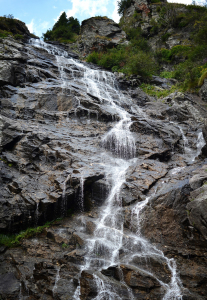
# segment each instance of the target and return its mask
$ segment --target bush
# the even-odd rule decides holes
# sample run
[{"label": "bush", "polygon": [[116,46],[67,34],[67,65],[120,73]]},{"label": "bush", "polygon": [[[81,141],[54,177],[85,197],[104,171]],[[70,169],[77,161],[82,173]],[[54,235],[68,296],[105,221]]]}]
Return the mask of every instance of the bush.
[{"label": "bush", "polygon": [[207,17],[206,20],[204,20],[197,25],[198,31],[199,32],[195,35],[194,36],[194,41],[199,44],[204,45],[206,45],[207,43]]},{"label": "bush", "polygon": [[155,61],[151,54],[148,54],[142,51],[137,52],[139,53],[133,55],[129,57],[125,66],[123,67],[122,72],[126,73],[126,74],[130,75],[134,74],[139,75],[145,78],[150,77],[156,73],[158,69],[158,66]]},{"label": "bush", "polygon": [[91,62],[99,65],[107,69],[114,71],[122,72],[128,75],[136,74],[145,77],[149,77],[154,74],[155,74],[158,68],[157,64],[153,57],[152,53],[147,53],[138,49],[134,46],[124,46],[116,48],[111,49],[105,52],[99,53],[94,52],[87,57],[87,62]]},{"label": "bush", "polygon": [[94,52],[87,57],[87,62],[91,62],[99,65],[107,69],[114,70],[112,71],[117,71],[121,70],[124,65],[126,64],[127,52],[127,48],[125,47],[119,47],[117,48],[109,49],[108,51],[100,53]]},{"label": "bush", "polygon": [[92,62],[90,63],[98,64],[98,63],[100,59],[100,54],[96,52],[92,52],[92,53],[88,55],[87,60],[87,62]]}]

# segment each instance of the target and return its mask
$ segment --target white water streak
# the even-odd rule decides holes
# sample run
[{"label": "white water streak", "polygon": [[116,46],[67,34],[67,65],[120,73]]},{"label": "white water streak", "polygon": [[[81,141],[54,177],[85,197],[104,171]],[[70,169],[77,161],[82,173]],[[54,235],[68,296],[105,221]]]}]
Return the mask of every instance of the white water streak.
[{"label": "white water streak", "polygon": [[[111,190],[101,211],[93,237],[87,240],[87,254],[85,257],[85,266],[81,268],[88,269],[101,270],[115,264],[118,265],[131,259],[136,256],[148,259],[150,257],[154,258],[158,257],[164,259],[168,266],[171,272],[171,282],[167,284],[159,280],[154,274],[148,273],[160,282],[166,291],[163,300],[182,299],[181,292],[182,285],[176,271],[176,264],[174,260],[166,258],[163,253],[141,236],[141,214],[148,203],[149,199],[139,202],[133,212],[137,221],[137,233],[126,235],[124,231],[124,216],[125,212],[122,206],[122,201],[120,194],[122,187],[125,182],[125,178],[127,170],[130,166],[136,163],[135,158],[135,143],[130,127],[132,123],[130,114],[121,107],[122,102],[125,103],[124,95],[117,89],[115,76],[109,72],[93,70],[72,59],[62,58],[65,56],[63,51],[59,53],[57,49],[42,42],[38,42],[38,47],[45,47],[48,52],[62,57],[57,59],[58,66],[62,83],[62,88],[66,88],[70,86],[65,73],[64,68],[69,68],[74,79],[82,76],[82,82],[87,88],[87,92],[96,97],[102,103],[109,106],[111,110],[119,117],[120,121],[103,137],[102,142],[103,147],[109,151],[104,154],[107,157],[105,165],[105,172],[107,180],[110,184]],[[113,286],[104,281],[98,276],[94,275],[95,281],[99,291],[96,300],[106,299],[113,300],[117,298],[117,294],[113,291]],[[188,151],[188,141],[180,127],[184,142],[185,150]],[[131,290],[128,286],[129,299],[133,299],[133,295]],[[80,290],[77,289],[74,296],[79,297]],[[123,250],[122,260],[120,260],[120,250]],[[79,70],[74,72],[75,67]],[[82,187],[81,198],[83,190],[83,185]],[[139,113],[139,109],[135,110]]]}]

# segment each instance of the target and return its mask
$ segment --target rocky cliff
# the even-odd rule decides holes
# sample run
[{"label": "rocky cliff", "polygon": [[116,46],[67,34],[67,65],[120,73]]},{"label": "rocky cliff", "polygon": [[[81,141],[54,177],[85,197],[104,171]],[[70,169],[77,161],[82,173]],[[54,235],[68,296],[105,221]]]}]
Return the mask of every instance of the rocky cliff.
[{"label": "rocky cliff", "polygon": [[60,217],[52,226],[45,228],[40,235],[20,241],[20,246],[11,248],[1,245],[0,250],[0,295],[2,299],[179,299],[203,300],[207,298],[206,279],[206,242],[207,217],[206,196],[207,168],[205,143],[206,129],[204,125],[206,110],[202,101],[189,94],[175,93],[161,100],[146,95],[140,88],[129,86],[114,75],[94,65],[81,62],[75,54],[36,40],[24,44],[9,38],[0,40],[1,52],[0,87],[0,147],[1,151],[0,158],[0,223],[1,239],[10,233],[14,234],[26,228],[40,225]]},{"label": "rocky cliff", "polygon": [[80,55],[85,56],[94,51],[103,51],[126,43],[126,33],[121,29],[119,25],[112,20],[106,17],[101,17],[93,17],[83,21],[81,27],[80,35],[76,43],[72,44],[73,45],[68,45],[70,49],[72,49],[79,53]]},{"label": "rocky cliff", "polygon": [[[183,21],[184,17],[189,11],[188,6],[180,4],[171,4],[166,1],[162,1],[155,3],[152,1],[144,0],[146,1],[134,0],[131,3],[130,7],[125,10],[123,16],[120,21],[121,27],[125,28],[127,26],[135,28],[140,28],[143,34],[148,40],[153,50],[162,48],[166,48],[170,49],[174,46],[179,45],[191,45],[192,41],[191,33],[193,29],[191,24],[184,24],[185,21]],[[165,26],[158,26],[159,23],[165,23]],[[185,30],[183,29],[185,26]]]}]

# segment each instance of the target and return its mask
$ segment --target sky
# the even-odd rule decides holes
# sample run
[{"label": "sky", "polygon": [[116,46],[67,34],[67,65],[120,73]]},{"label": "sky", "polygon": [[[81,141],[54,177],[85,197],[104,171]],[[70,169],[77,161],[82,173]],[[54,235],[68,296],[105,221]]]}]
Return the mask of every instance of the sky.
[{"label": "sky", "polygon": [[[117,0],[37,0],[33,1],[23,0],[0,0],[0,16],[11,14],[16,18],[24,22],[27,26],[31,33],[35,33],[37,36],[41,37],[47,30],[52,28],[54,24],[58,19],[62,12],[65,11],[68,17],[72,16],[80,21],[95,16],[106,16],[112,19],[116,22],[120,21],[119,20],[119,16],[117,12]],[[168,2],[174,2],[178,3],[191,4],[193,0],[168,0]]]}]

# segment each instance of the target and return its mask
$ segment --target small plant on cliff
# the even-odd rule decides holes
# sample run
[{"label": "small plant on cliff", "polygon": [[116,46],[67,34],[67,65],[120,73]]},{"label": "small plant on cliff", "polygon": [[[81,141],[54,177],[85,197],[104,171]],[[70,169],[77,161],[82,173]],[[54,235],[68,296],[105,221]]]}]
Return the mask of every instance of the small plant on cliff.
[{"label": "small plant on cliff", "polygon": [[155,86],[148,84],[142,83],[140,87],[141,87],[143,91],[149,95],[157,98],[158,99],[166,97],[172,93],[178,90],[179,89],[175,86],[173,86],[168,90],[157,90]]},{"label": "small plant on cliff", "polygon": [[204,69],[204,70],[200,78],[199,77],[198,85],[199,87],[203,85],[204,81],[207,77],[207,69]]},{"label": "small plant on cliff", "polygon": [[3,245],[10,248],[13,247],[19,246],[21,241],[24,239],[30,238],[39,234],[43,232],[44,229],[49,227],[57,221],[50,221],[52,222],[47,222],[45,225],[34,228],[29,228],[24,231],[23,231],[16,235],[8,235],[0,234],[0,245]]}]

